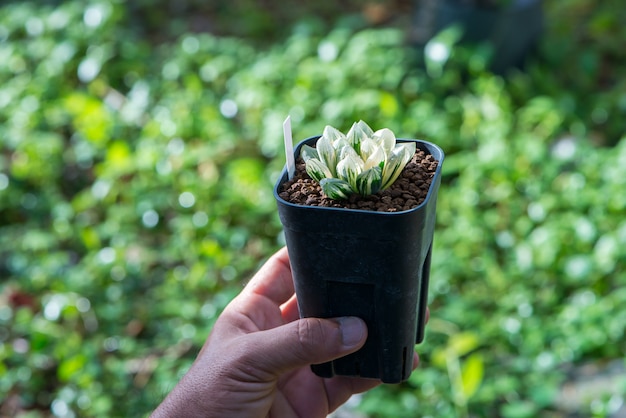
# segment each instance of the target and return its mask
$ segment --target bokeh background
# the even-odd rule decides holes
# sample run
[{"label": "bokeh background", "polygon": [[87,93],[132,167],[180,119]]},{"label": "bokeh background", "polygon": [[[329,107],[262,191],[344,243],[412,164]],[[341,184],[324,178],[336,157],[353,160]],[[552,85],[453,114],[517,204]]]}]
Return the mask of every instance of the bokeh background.
[{"label": "bokeh background", "polygon": [[[543,2],[543,31],[522,67],[494,68],[494,42],[467,42],[459,25],[424,36],[435,2],[356,0],[317,2],[161,0],[4,1],[0,5],[0,417],[145,417],[186,371],[221,310],[267,257],[284,244],[271,189],[283,165],[282,120],[291,115],[296,140],[321,133],[326,123],[344,130],[361,118],[375,128],[389,127],[400,137],[422,138],[438,144],[447,152],[439,198],[430,298],[431,317],[425,342],[417,347],[422,364],[406,383],[381,387],[350,402],[339,414],[355,417],[624,417],[626,389],[626,128],[626,9],[620,0],[552,0]],[[534,25],[519,16],[516,40],[526,37]],[[511,1],[498,9],[510,13]]]}]

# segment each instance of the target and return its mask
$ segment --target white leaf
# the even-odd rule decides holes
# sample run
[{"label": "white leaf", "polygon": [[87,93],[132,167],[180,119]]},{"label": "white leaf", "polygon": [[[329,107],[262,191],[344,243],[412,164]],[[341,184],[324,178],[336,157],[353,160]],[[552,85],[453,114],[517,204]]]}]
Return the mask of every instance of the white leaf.
[{"label": "white leaf", "polygon": [[409,142],[407,143],[397,144],[390,155],[389,155],[383,168],[382,181],[382,185],[381,189],[383,190],[392,185],[399,176],[407,164],[415,154],[416,146],[414,142]]},{"label": "white leaf", "polygon": [[360,145],[363,140],[367,138],[371,138],[373,134],[372,130],[366,123],[361,120],[361,121],[354,123],[346,136],[347,140],[357,153],[360,153]]},{"label": "white leaf", "polygon": [[416,151],[416,142],[404,142],[396,145],[393,151],[398,150],[399,153],[403,153],[403,166],[405,166],[413,157]]},{"label": "white leaf", "polygon": [[373,140],[378,144],[383,147],[386,155],[390,154],[394,148],[396,144],[396,138],[393,132],[389,128],[385,128],[375,132],[372,136]]},{"label": "white leaf", "polygon": [[385,153],[381,147],[376,147],[375,152],[370,155],[364,163],[363,170],[367,170],[373,167],[379,167],[384,166],[384,162],[386,157]]},{"label": "white leaf", "polygon": [[350,146],[350,145],[346,138],[344,137],[338,139],[333,142],[333,147],[337,152],[344,148],[346,146]]},{"label": "white leaf", "polygon": [[330,143],[333,143],[337,140],[341,138],[345,139],[345,135],[337,129],[329,125],[327,125],[324,129],[322,136],[326,138],[332,142]]},{"label": "white leaf", "polygon": [[306,170],[310,177],[316,181],[320,182],[323,178],[330,178],[333,176],[327,166],[318,159],[312,158],[306,161]]},{"label": "white leaf", "polygon": [[319,157],[318,153],[316,149],[307,145],[303,145],[301,149],[300,154],[301,158],[306,162],[310,159],[314,158],[315,159],[319,159]]},{"label": "white leaf", "polygon": [[342,147],[339,153],[338,160],[340,161],[344,159],[349,157],[353,159],[358,162],[362,169],[363,162],[358,153],[349,145]]},{"label": "white leaf", "polygon": [[360,155],[361,157],[364,161],[368,159],[370,155],[374,153],[378,148],[380,148],[378,144],[372,139],[371,138],[367,138],[362,141],[361,142],[360,151]]},{"label": "white leaf", "polygon": [[337,161],[336,153],[331,140],[325,136],[321,136],[318,140],[316,144],[317,151],[319,158],[329,169],[333,176],[335,175],[335,169]]},{"label": "white leaf", "polygon": [[357,124],[358,127],[362,132],[365,137],[371,138],[374,132],[373,131],[368,124],[363,121],[364,120],[360,120]]},{"label": "white leaf", "polygon": [[344,180],[349,183],[353,190],[357,190],[356,185],[356,180],[358,176],[362,170],[362,162],[356,154],[348,154],[337,165],[337,175],[340,179]]}]

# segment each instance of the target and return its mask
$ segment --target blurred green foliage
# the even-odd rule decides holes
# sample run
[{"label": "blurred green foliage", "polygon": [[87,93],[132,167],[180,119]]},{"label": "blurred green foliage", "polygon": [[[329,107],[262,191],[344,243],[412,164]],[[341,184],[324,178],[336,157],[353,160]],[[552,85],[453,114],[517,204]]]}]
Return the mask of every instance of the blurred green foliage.
[{"label": "blurred green foliage", "polygon": [[[557,1],[546,4],[547,29],[538,54],[523,72],[513,71],[505,79],[486,72],[489,49],[461,47],[443,33],[450,55],[438,72],[405,42],[405,33],[398,27],[370,28],[352,15],[328,22],[284,9],[277,15],[245,0],[230,4],[163,1],[161,9],[150,2],[10,2],[0,10],[0,415],[29,417],[138,416],[150,412],[190,364],[219,313],[264,259],[283,243],[271,190],[283,163],[281,122],[290,113],[296,139],[319,134],[326,124],[346,128],[357,119],[394,130],[399,136],[423,138],[439,144],[447,154],[439,200],[431,295],[431,317],[426,342],[418,348],[423,363],[406,384],[379,388],[363,397],[360,408],[372,417],[453,416],[516,417],[567,417],[559,396],[570,371],[582,364],[600,364],[625,357],[626,291],[626,143],[623,120],[626,115],[626,62],[624,13],[617,0],[596,4],[591,0]],[[626,394],[624,379],[610,393],[578,397],[580,414],[609,417]],[[238,14],[235,7],[244,4],[258,13]],[[295,13],[295,24],[272,29]],[[188,14],[207,18],[196,26]]]}]

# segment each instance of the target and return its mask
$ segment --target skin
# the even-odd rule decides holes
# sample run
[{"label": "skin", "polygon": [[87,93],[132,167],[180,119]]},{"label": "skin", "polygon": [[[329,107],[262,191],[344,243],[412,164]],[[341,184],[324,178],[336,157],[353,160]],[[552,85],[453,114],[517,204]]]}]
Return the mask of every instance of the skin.
[{"label": "skin", "polygon": [[[377,380],[337,376],[329,379],[317,377],[310,369],[310,365],[332,360],[358,350],[364,344],[367,337],[367,328],[362,320],[352,317],[329,319],[308,318],[299,319],[297,305],[287,251],[283,248],[271,257],[243,290],[226,308],[219,318],[192,367],[154,412],[151,418],[174,417],[241,417],[324,418],[355,394],[369,390],[381,383]],[[417,366],[419,360],[416,355],[413,363]]]}]

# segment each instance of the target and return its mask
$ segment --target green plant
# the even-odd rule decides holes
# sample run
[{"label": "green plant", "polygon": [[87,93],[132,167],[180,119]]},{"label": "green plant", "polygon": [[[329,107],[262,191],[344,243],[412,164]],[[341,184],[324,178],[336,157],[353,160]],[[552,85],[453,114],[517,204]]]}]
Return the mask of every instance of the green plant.
[{"label": "green plant", "polygon": [[374,194],[391,186],[415,153],[416,147],[415,143],[396,143],[396,138],[393,132],[386,128],[374,132],[363,120],[354,123],[346,135],[329,125],[325,127],[323,134],[318,140],[315,148],[306,145],[302,147],[301,156],[306,164],[307,173],[315,180],[319,182],[324,193],[332,199],[347,199],[352,192],[364,195]]}]

